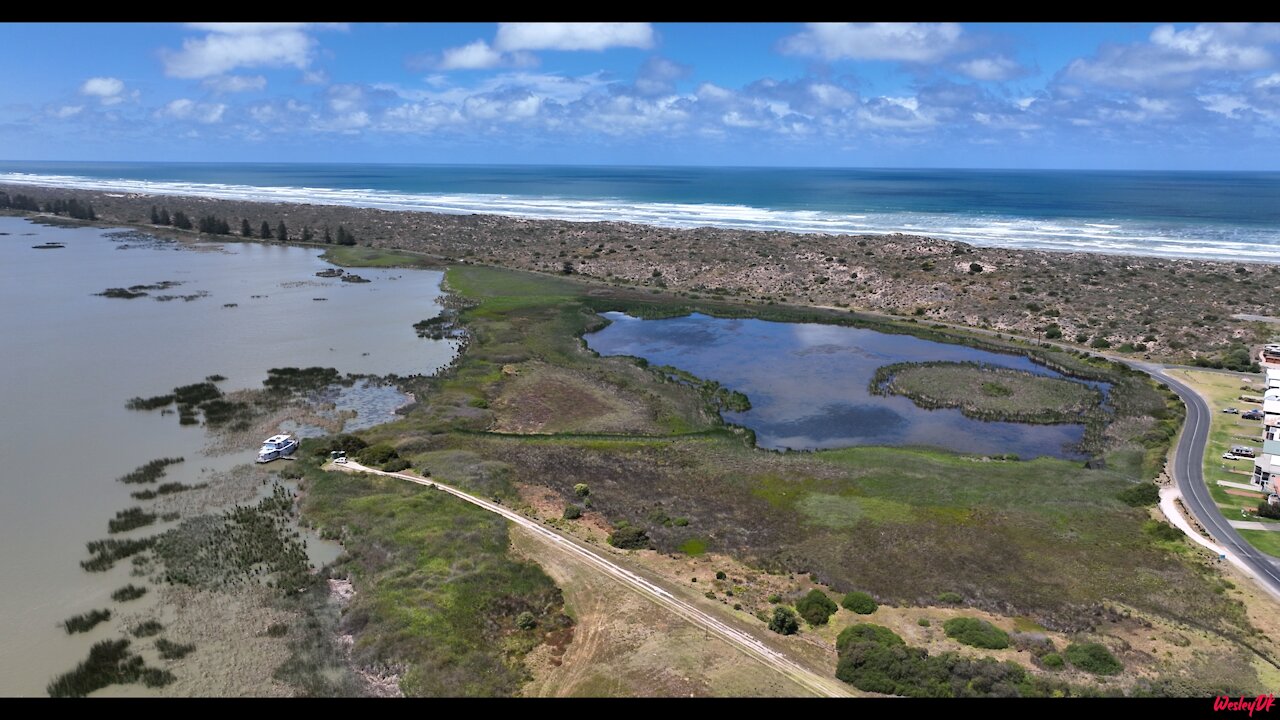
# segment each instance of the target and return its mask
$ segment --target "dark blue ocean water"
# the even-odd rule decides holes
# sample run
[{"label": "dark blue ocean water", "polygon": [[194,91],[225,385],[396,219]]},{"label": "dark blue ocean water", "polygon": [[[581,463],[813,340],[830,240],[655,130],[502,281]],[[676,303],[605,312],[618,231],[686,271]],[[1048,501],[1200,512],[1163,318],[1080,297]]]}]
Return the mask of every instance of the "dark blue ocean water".
[{"label": "dark blue ocean water", "polygon": [[715,226],[834,233],[911,233],[965,241],[980,245],[1280,262],[1280,173],[777,168],[747,168],[143,163],[0,162],[0,182],[28,181],[123,191],[199,195],[460,213],[488,213],[573,220],[621,220],[677,227]]}]

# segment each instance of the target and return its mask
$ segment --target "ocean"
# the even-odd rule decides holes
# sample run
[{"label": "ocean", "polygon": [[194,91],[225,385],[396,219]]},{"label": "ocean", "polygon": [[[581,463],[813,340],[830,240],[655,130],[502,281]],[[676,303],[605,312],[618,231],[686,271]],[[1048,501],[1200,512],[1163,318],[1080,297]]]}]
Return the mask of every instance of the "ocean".
[{"label": "ocean", "polygon": [[909,233],[987,246],[1280,263],[1280,173],[783,168],[532,166],[63,162],[0,162],[0,182],[66,186],[101,190],[340,205],[465,214],[480,213],[579,221],[615,220],[673,227],[709,226],[808,233]]}]

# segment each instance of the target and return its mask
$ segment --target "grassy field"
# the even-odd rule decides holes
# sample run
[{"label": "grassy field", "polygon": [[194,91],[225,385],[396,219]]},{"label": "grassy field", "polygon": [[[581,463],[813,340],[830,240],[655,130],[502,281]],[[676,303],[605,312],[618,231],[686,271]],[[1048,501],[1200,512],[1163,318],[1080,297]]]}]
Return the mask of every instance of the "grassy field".
[{"label": "grassy field", "polygon": [[1273,556],[1280,557],[1280,533],[1267,530],[1239,530],[1240,535],[1243,537],[1252,545],[1263,552]]},{"label": "grassy field", "polygon": [[[1080,463],[1044,458],[1029,462],[1001,461],[925,449],[866,447],[807,453],[778,453],[755,449],[749,432],[724,425],[697,391],[629,358],[601,358],[585,348],[578,336],[602,324],[595,312],[611,308],[654,317],[695,309],[714,314],[745,312],[728,304],[655,297],[652,293],[587,287],[566,279],[472,266],[448,269],[446,286],[460,297],[458,319],[471,335],[466,353],[452,371],[434,380],[407,417],[362,433],[369,442],[390,442],[420,470],[483,495],[522,505],[521,487],[547,493],[552,518],[564,505],[583,502],[574,486],[589,485],[588,519],[607,529],[623,521],[644,528],[661,558],[735,557],[764,575],[806,576],[838,593],[854,589],[870,592],[882,603],[927,607],[942,593],[958,593],[963,604],[1067,633],[1095,630],[1099,613],[1116,605],[1230,638],[1251,632],[1243,607],[1223,592],[1211,563],[1181,540],[1164,541],[1149,531],[1147,509],[1126,506],[1116,494],[1155,474],[1148,456],[1162,455],[1179,417],[1165,414],[1167,398],[1136,377],[1114,374],[1119,420],[1107,432],[1112,444],[1106,469],[1085,469]],[[1031,347],[1059,367],[1079,374],[1116,372],[1106,363]],[[715,596],[750,613],[769,607],[760,595],[743,586],[744,596]],[[906,323],[886,328],[955,342],[969,339]],[[837,316],[778,309],[776,319],[831,319]]]},{"label": "grassy field", "polygon": [[572,626],[564,613],[560,590],[536,564],[509,556],[509,531],[503,519],[445,494],[400,481],[372,476],[322,472],[314,466],[308,468],[303,506],[307,519],[324,534],[338,535],[346,550],[346,561],[338,563],[335,573],[348,573],[357,593],[342,619],[343,630],[354,635],[353,661],[360,667],[399,668],[399,687],[408,696],[507,696],[515,693],[530,675],[522,660],[551,633]]},{"label": "grassy field", "polygon": [[344,267],[375,267],[379,268],[402,267],[440,269],[439,261],[417,253],[413,253],[384,248],[378,248],[359,246],[328,246],[321,258],[329,262]]},{"label": "grassy field", "polygon": [[970,363],[941,362],[937,363],[905,363],[882,367],[877,373],[877,380],[884,376],[882,383],[873,383],[873,389],[904,395],[923,407],[959,407],[968,416],[984,419],[1051,423],[1072,420],[1078,421],[1080,415],[1102,403],[1101,392],[1081,383],[1027,372]]}]

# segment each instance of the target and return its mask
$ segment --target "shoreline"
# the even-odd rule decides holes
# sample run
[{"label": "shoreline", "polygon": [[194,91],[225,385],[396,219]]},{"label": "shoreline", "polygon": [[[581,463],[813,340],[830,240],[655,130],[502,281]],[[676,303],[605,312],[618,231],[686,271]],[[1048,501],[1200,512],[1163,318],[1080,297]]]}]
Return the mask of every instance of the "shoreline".
[{"label": "shoreline", "polygon": [[[206,235],[149,224],[151,205],[196,216],[214,214],[229,220],[234,231],[246,219],[252,228],[285,222],[295,235],[305,227],[321,238],[321,228],[343,225],[356,235],[358,251],[380,250],[412,253],[433,264],[479,264],[553,275],[571,274],[589,282],[751,305],[822,306],[1014,333],[1124,354],[1187,363],[1203,358],[1215,363],[1242,347],[1245,357],[1270,338],[1271,325],[1247,317],[1270,314],[1267,289],[1280,281],[1280,265],[1066,251],[996,249],[913,235],[825,235],[717,228],[677,229],[622,222],[534,220],[495,215],[454,215],[418,211],[73,190],[54,187],[0,184],[0,192],[32,194],[39,200],[78,198],[90,200],[99,214],[95,224],[121,224],[164,236],[222,241],[241,240],[241,235]],[[290,237],[287,243],[314,247],[339,247]],[[244,240],[280,242],[255,236]]]}]

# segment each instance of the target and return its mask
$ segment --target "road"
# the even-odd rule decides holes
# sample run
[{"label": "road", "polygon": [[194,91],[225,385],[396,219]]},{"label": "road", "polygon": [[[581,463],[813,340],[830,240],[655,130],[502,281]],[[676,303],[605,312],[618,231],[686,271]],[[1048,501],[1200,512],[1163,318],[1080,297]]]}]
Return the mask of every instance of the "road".
[{"label": "road", "polygon": [[[382,475],[436,488],[496,514],[528,530],[547,542],[575,556],[585,563],[649,597],[660,605],[778,671],[820,696],[829,697],[849,697],[855,694],[840,682],[817,674],[803,667],[748,633],[733,627],[671,593],[657,584],[623,567],[583,544],[497,503],[483,499],[429,478],[425,479],[402,473],[388,472],[367,467],[349,459],[344,469]],[[333,469],[343,469],[344,465],[334,465]]]},{"label": "road", "polygon": [[1203,464],[1210,427],[1211,409],[1200,395],[1184,383],[1175,379],[1166,372],[1169,367],[1126,360],[1130,365],[1147,373],[1168,386],[1182,399],[1187,409],[1187,414],[1174,456],[1173,474],[1187,509],[1227,551],[1229,557],[1251,574],[1275,596],[1280,598],[1280,572],[1270,557],[1254,548],[1244,540],[1223,515],[1210,494],[1203,475]]}]

